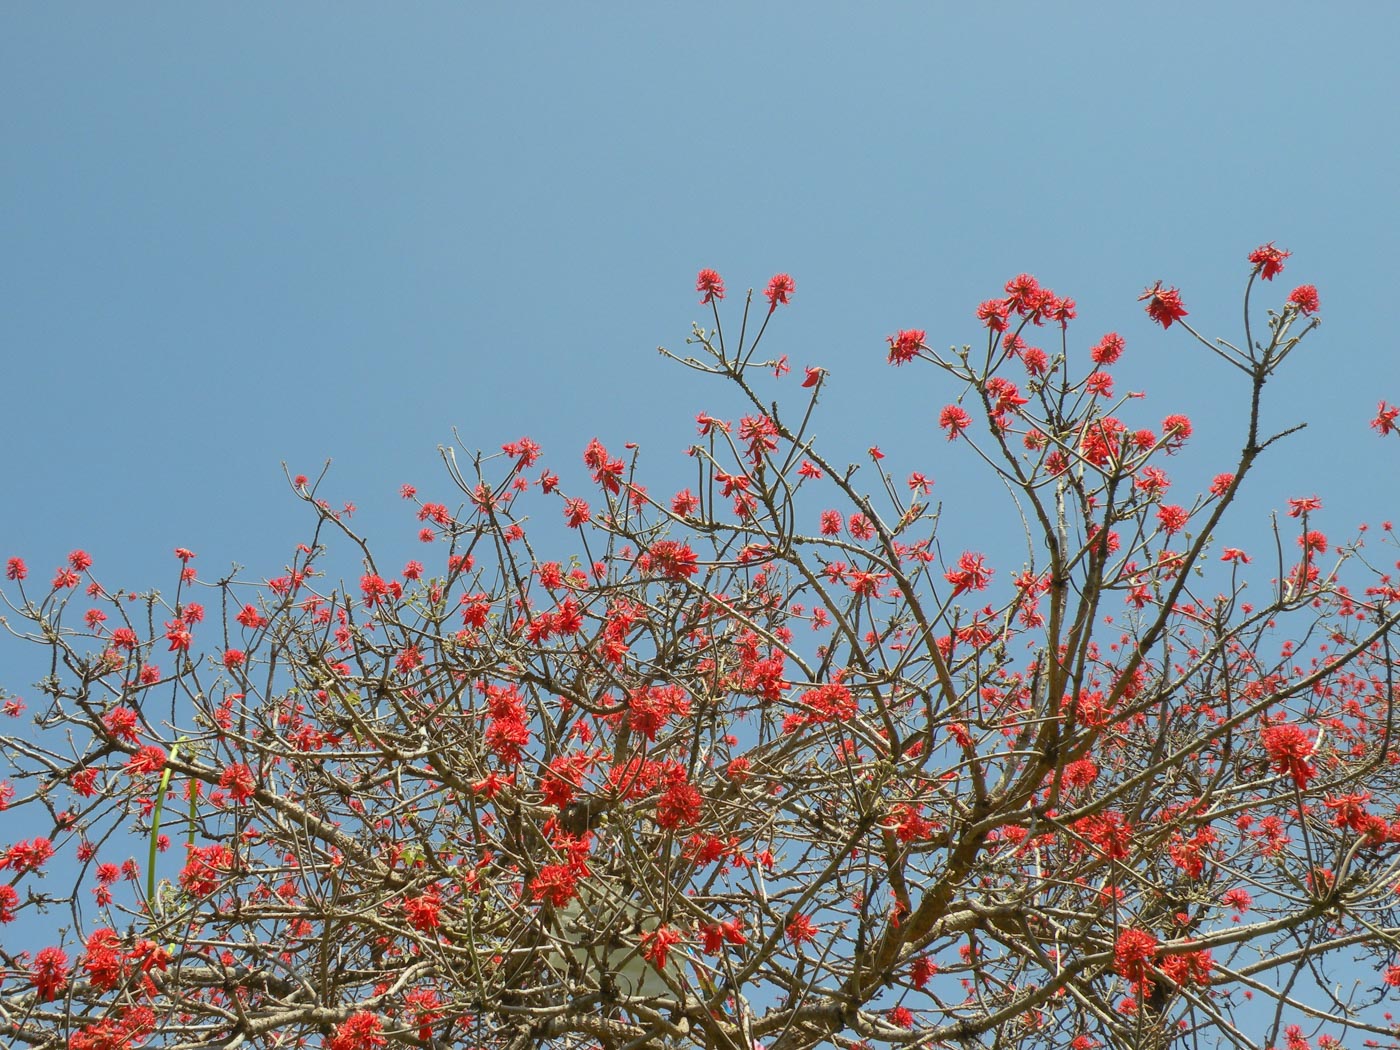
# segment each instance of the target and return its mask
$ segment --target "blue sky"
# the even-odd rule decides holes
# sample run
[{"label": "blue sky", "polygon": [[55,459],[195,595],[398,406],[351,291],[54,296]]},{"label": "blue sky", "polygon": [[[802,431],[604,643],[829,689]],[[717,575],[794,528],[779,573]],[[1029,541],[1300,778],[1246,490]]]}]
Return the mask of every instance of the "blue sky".
[{"label": "blue sky", "polygon": [[679,345],[701,312],[692,289],[697,268],[715,266],[735,291],[787,270],[798,292],[772,336],[772,352],[833,370],[818,433],[853,456],[874,443],[937,478],[951,528],[986,525],[970,462],[943,443],[933,421],[952,394],[930,370],[894,372],[884,364],[884,336],[921,326],[937,346],[976,340],[975,305],[1024,270],[1080,303],[1071,343],[1083,350],[1112,328],[1129,340],[1119,387],[1149,389],[1144,422],[1181,410],[1198,420],[1197,459],[1183,457],[1179,485],[1211,477],[1238,436],[1239,380],[1184,339],[1149,326],[1134,297],[1155,279],[1178,285],[1204,332],[1235,338],[1248,250],[1271,239],[1295,252],[1274,297],[1305,281],[1320,286],[1325,326],[1270,391],[1272,421],[1313,425],[1263,467],[1239,528],[1292,495],[1322,494],[1334,531],[1400,511],[1387,483],[1397,452],[1366,431],[1378,397],[1400,398],[1400,371],[1388,325],[1400,168],[1395,109],[1400,8],[1380,3],[1328,10],[1302,4],[1041,5],[545,5],[10,7],[0,17],[0,335],[4,348],[5,494],[0,555],[24,554],[40,575],[82,545],[109,585],[144,586],[173,580],[172,546],[194,547],[206,577],[234,561],[273,575],[308,521],[281,476],[336,460],[327,494],[356,503],[366,533],[410,546],[417,525],[394,496],[402,481],[446,497],[437,444],[491,447],[529,433],[557,467],[576,468],[588,438],[643,444],[645,473],[659,492],[685,483],[695,412],[723,408],[720,392],[658,358],[656,344]]}]

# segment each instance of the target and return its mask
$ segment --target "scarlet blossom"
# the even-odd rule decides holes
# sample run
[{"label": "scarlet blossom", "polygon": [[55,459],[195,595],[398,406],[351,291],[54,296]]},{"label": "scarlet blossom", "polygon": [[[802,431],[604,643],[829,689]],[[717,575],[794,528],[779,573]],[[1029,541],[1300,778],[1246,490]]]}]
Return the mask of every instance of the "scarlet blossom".
[{"label": "scarlet blossom", "polygon": [[1146,930],[1128,929],[1119,934],[1114,950],[1115,970],[1118,974],[1133,983],[1142,983],[1149,978],[1151,964],[1158,946],[1157,938]]},{"label": "scarlet blossom", "polygon": [[770,304],[770,314],[780,303],[786,306],[795,290],[795,283],[792,277],[785,273],[781,273],[773,276],[770,280],[763,294]]},{"label": "scarlet blossom", "polygon": [[939,418],[939,426],[948,431],[948,440],[955,440],[971,423],[971,417],[964,409],[957,405],[946,405],[941,411]]},{"label": "scarlet blossom", "polygon": [[265,626],[266,620],[255,606],[247,603],[235,617],[236,622],[248,629],[256,629]]},{"label": "scarlet blossom", "polygon": [[110,929],[101,928],[94,931],[86,940],[86,951],[80,962],[94,987],[101,991],[109,991],[119,983],[123,975],[124,967],[120,951],[120,936]]},{"label": "scarlet blossom", "polygon": [[1096,371],[1086,378],[1085,384],[1086,389],[1093,397],[1111,398],[1113,393],[1113,377],[1108,372]]},{"label": "scarlet blossom", "polygon": [[702,305],[709,304],[717,300],[723,300],[725,296],[725,289],[721,275],[715,270],[707,268],[700,270],[697,276],[696,291],[704,293],[701,303]]},{"label": "scarlet blossom", "polygon": [[1045,374],[1048,369],[1049,361],[1048,356],[1043,349],[1036,347],[1026,347],[1020,354],[1024,366],[1028,374],[1032,376],[1040,376]]},{"label": "scarlet blossom", "polygon": [[12,581],[23,581],[28,576],[28,570],[26,565],[22,558],[18,557],[11,557],[7,560],[6,571],[6,578]]},{"label": "scarlet blossom", "polygon": [[[1400,407],[1388,405],[1384,400],[1378,402],[1377,415],[1370,423],[1370,427],[1377,430],[1383,436],[1400,430],[1400,425],[1396,421],[1400,414]],[[12,563],[19,559],[11,559]]]},{"label": "scarlet blossom", "polygon": [[1161,280],[1138,297],[1138,301],[1147,301],[1146,309],[1150,318],[1167,330],[1172,323],[1188,315],[1187,311],[1181,301],[1178,288],[1163,289]]},{"label": "scarlet blossom", "polygon": [[1311,734],[1300,726],[1286,723],[1266,727],[1261,732],[1261,741],[1269,758],[1273,772],[1290,776],[1300,790],[1305,790],[1308,782],[1316,773],[1316,768],[1309,760],[1313,753],[1314,740]]},{"label": "scarlet blossom", "polygon": [[826,372],[824,368],[813,366],[808,366],[805,370],[805,376],[801,386],[807,388],[817,386],[821,381]]},{"label": "scarlet blossom", "polygon": [[233,868],[234,856],[230,848],[222,842],[202,847],[187,846],[187,861],[179,876],[180,885],[194,897],[207,897],[218,888],[220,878]]},{"label": "scarlet blossom", "polygon": [[924,342],[926,335],[925,330],[911,329],[898,331],[895,335],[886,337],[890,347],[888,357],[889,363],[899,366],[912,361],[917,355]]},{"label": "scarlet blossom", "polygon": [[1300,285],[1289,294],[1287,301],[1301,311],[1305,316],[1309,316],[1320,308],[1319,296],[1316,287],[1312,285]]},{"label": "scarlet blossom", "polygon": [[673,513],[681,517],[691,516],[699,507],[700,503],[699,499],[687,488],[675,494],[672,499],[671,505]]},{"label": "scarlet blossom", "polygon": [[1272,241],[1253,250],[1248,257],[1248,261],[1255,264],[1255,271],[1265,280],[1272,280],[1274,276],[1284,269],[1284,260],[1293,253],[1275,247]]},{"label": "scarlet blossom", "polygon": [[1238,912],[1248,911],[1252,904],[1252,897],[1247,891],[1241,888],[1232,888],[1223,895],[1221,903]]},{"label": "scarlet blossom", "polygon": [[40,1001],[52,1002],[67,984],[68,960],[66,953],[56,947],[46,947],[37,953],[30,975],[30,980],[37,992]]},{"label": "scarlet blossom", "polygon": [[423,664],[423,655],[416,645],[407,645],[398,655],[395,661],[395,667],[401,673],[407,674]]},{"label": "scarlet blossom", "polygon": [[1024,315],[1039,306],[1042,290],[1037,279],[1030,274],[1022,273],[1008,281],[1005,286],[1007,296],[1004,302],[1004,309]]},{"label": "scarlet blossom", "polygon": [[223,770],[219,782],[222,789],[226,790],[235,801],[240,802],[246,801],[254,796],[256,789],[256,780],[252,770],[244,763],[232,763]]},{"label": "scarlet blossom", "polygon": [[68,556],[68,560],[73,569],[79,572],[84,571],[90,567],[92,563],[92,558],[88,553],[82,550],[73,550]]},{"label": "scarlet blossom", "polygon": [[0,854],[0,871],[11,870],[16,872],[39,871],[54,854],[51,840],[42,836],[36,838],[16,843]]},{"label": "scarlet blossom", "polygon": [[380,1018],[372,1011],[362,1010],[352,1014],[342,1023],[335,1028],[331,1037],[325,1044],[327,1050],[376,1050],[387,1045],[387,1039],[381,1035],[383,1024]]},{"label": "scarlet blossom", "polygon": [[812,923],[810,917],[804,914],[799,914],[785,927],[785,935],[788,941],[795,944],[814,941],[819,931]]},{"label": "scarlet blossom", "polygon": [[136,727],[138,723],[138,714],[132,709],[121,705],[113,708],[102,717],[103,724],[109,733],[116,738],[134,744],[137,740]]},{"label": "scarlet blossom", "polygon": [[977,309],[976,315],[988,329],[994,332],[1004,332],[1008,326],[1008,318],[1005,301],[997,299],[983,301]]},{"label": "scarlet blossom", "polygon": [[684,940],[683,935],[675,929],[663,926],[651,931],[643,933],[640,940],[642,957],[653,964],[659,971],[667,966],[671,949]]},{"label": "scarlet blossom", "polygon": [[1068,322],[1076,317],[1076,303],[1072,298],[1051,296],[1043,303],[1043,312],[1048,318],[1060,322],[1062,329],[1067,328]]},{"label": "scarlet blossom", "polygon": [[1297,518],[1307,513],[1322,510],[1322,501],[1319,497],[1288,498],[1288,517]]},{"label": "scarlet blossom", "polygon": [[246,660],[246,655],[244,651],[236,648],[230,648],[225,651],[222,660],[226,668],[232,669],[242,666]]},{"label": "scarlet blossom", "polygon": [[982,590],[986,588],[995,571],[985,565],[985,555],[968,551],[959,556],[958,569],[945,572],[945,580],[954,585],[953,598],[969,590]]},{"label": "scarlet blossom", "polygon": [[7,884],[0,884],[0,924],[7,924],[15,921],[15,910],[19,902],[18,892],[11,886]]},{"label": "scarlet blossom", "polygon": [[192,641],[192,636],[185,622],[177,619],[166,623],[166,638],[169,642],[169,651],[188,651]]},{"label": "scarlet blossom", "polygon": [[679,780],[667,787],[658,800],[656,810],[656,821],[659,826],[669,829],[694,825],[699,819],[702,809],[703,797],[697,788],[685,780]]},{"label": "scarlet blossom", "polygon": [[565,501],[564,511],[567,525],[572,528],[577,528],[587,523],[591,515],[589,505],[582,498],[570,498]]},{"label": "scarlet blossom", "polygon": [[130,775],[135,776],[158,772],[163,769],[167,760],[167,755],[164,749],[158,745],[146,745],[136,752],[126,763],[126,769]]},{"label": "scarlet blossom", "polygon": [[1172,414],[1163,419],[1162,426],[1164,446],[1169,452],[1179,450],[1193,433],[1193,425],[1187,416],[1179,414]]},{"label": "scarlet blossom", "polygon": [[908,1030],[913,1028],[915,1021],[912,1012],[906,1007],[900,1005],[890,1009],[888,1016],[890,1022],[896,1027]]},{"label": "scarlet blossom", "polygon": [[1223,550],[1222,555],[1220,560],[1230,562],[1238,562],[1242,564],[1248,564],[1250,559],[1246,552],[1239,548],[1232,547],[1228,547]]},{"label": "scarlet blossom", "polygon": [[1170,535],[1180,532],[1185,526],[1190,516],[1186,509],[1178,505],[1162,505],[1157,510],[1156,515],[1164,531]]},{"label": "scarlet blossom", "polygon": [[435,887],[430,887],[427,892],[420,896],[404,898],[403,906],[412,927],[416,930],[427,932],[437,928],[441,925],[440,910],[442,902],[439,890]]},{"label": "scarlet blossom", "polygon": [[686,543],[669,540],[660,540],[653,544],[648,552],[650,556],[652,570],[665,578],[671,580],[686,580],[698,571],[697,555]]},{"label": "scarlet blossom", "polygon": [[1123,337],[1116,333],[1111,332],[1102,337],[1099,343],[1090,350],[1090,356],[1094,363],[1101,366],[1111,365],[1120,359],[1125,343]]},{"label": "scarlet blossom", "polygon": [[915,988],[922,990],[933,976],[937,974],[939,967],[932,959],[925,955],[915,959],[910,966],[910,979]]}]

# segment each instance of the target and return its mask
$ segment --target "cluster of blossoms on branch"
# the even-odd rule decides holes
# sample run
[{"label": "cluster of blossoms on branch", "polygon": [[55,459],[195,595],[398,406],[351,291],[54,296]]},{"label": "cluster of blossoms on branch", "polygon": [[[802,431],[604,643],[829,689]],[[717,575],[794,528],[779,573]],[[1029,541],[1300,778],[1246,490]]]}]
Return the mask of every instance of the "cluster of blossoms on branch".
[{"label": "cluster of blossoms on branch", "polygon": [[[81,550],[36,588],[21,557],[6,562],[8,628],[47,653],[30,723],[6,733],[0,809],[19,834],[0,841],[0,922],[33,940],[0,948],[0,1022],[15,1045],[83,1050],[205,1046],[738,1048],[1012,1045],[1029,1047],[1334,1046],[1346,1035],[1397,1045],[1386,999],[1400,983],[1400,785],[1394,648],[1400,603],[1390,527],[1334,542],[1317,497],[1291,499],[1271,552],[1215,544],[1254,464],[1296,427],[1269,434],[1260,410],[1263,385],[1316,327],[1317,289],[1299,285],[1255,335],[1249,298],[1290,256],[1268,244],[1251,253],[1243,340],[1207,340],[1193,329],[1179,291],[1157,282],[1139,297],[1152,323],[1182,329],[1240,381],[1243,433],[1205,492],[1179,496],[1167,467],[1195,450],[1186,413],[1140,418],[1139,395],[1114,393],[1128,336],[1071,341],[1078,306],[1022,273],[975,310],[986,341],[940,353],[917,327],[887,337],[889,363],[930,365],[940,401],[925,454],[966,454],[1000,480],[1027,542],[1012,554],[934,497],[928,466],[896,479],[876,446],[861,465],[832,461],[814,436],[829,370],[805,366],[795,411],[782,410],[761,387],[788,374],[787,356],[758,356],[772,318],[795,294],[790,275],[768,281],[761,324],[723,324],[724,280],[706,268],[695,285],[713,315],[670,360],[723,381],[742,406],[737,417],[700,412],[685,487],[659,497],[640,482],[640,450],[588,441],[573,475],[527,436],[474,456],[442,451],[452,499],[402,487],[425,551],[396,573],[321,495],[325,477],[290,479],[312,522],[283,572],[264,581],[201,580],[194,551],[179,548],[173,593],[117,588]],[[1373,428],[1394,433],[1399,411],[1382,402]],[[3,712],[18,720],[30,707],[5,693]],[[1343,991],[1339,966],[1364,977]]]}]

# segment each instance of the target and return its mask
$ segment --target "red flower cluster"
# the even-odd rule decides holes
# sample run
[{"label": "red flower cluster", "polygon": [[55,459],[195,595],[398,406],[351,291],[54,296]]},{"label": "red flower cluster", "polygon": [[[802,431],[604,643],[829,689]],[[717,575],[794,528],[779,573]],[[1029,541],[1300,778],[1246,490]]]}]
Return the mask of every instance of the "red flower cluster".
[{"label": "red flower cluster", "polygon": [[770,313],[780,304],[788,304],[791,296],[795,290],[795,283],[792,277],[784,272],[773,276],[770,280],[763,294],[768,301]]},{"label": "red flower cluster", "polygon": [[1158,947],[1158,942],[1155,936],[1148,931],[1136,929],[1128,929],[1119,934],[1114,951],[1114,971],[1133,984],[1140,985],[1149,979],[1153,960]]},{"label": "red flower cluster", "polygon": [[668,580],[686,580],[698,571],[698,561],[696,553],[685,543],[672,540],[660,540],[653,544],[648,552],[651,570]]},{"label": "red flower cluster", "polygon": [[1172,323],[1188,315],[1187,311],[1181,301],[1178,288],[1163,289],[1161,280],[1138,297],[1138,301],[1147,301],[1146,309],[1150,318],[1167,330]]},{"label": "red flower cluster", "polygon": [[723,281],[719,273],[715,270],[706,268],[700,270],[697,276],[696,291],[704,293],[701,304],[705,305],[724,298],[725,292]]},{"label": "red flower cluster", "polygon": [[1309,760],[1313,753],[1314,741],[1312,734],[1295,724],[1285,723],[1266,727],[1261,732],[1261,741],[1268,755],[1273,771],[1279,774],[1290,776],[1300,790],[1305,790],[1308,782],[1316,773],[1316,768]]},{"label": "red flower cluster", "polygon": [[1319,297],[1316,287],[1312,285],[1301,285],[1294,289],[1288,296],[1287,302],[1302,312],[1305,316],[1309,316],[1320,308]]},{"label": "red flower cluster", "polygon": [[1248,261],[1255,264],[1255,272],[1265,280],[1270,280],[1284,269],[1284,260],[1293,253],[1275,247],[1272,241],[1253,250],[1248,257]]}]

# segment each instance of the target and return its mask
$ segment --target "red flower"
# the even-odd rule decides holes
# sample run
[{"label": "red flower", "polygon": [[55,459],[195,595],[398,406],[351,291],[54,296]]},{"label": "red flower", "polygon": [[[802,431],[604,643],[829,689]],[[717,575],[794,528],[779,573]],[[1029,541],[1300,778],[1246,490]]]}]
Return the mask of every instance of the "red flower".
[{"label": "red flower", "polygon": [[1134,983],[1144,982],[1149,976],[1151,964],[1158,946],[1158,942],[1153,934],[1145,930],[1127,929],[1120,934],[1115,945],[1115,971],[1121,976]]},{"label": "red flower", "polygon": [[1179,291],[1175,288],[1163,289],[1161,280],[1138,297],[1138,301],[1147,301],[1146,309],[1150,318],[1161,325],[1165,329],[1169,328],[1173,322],[1187,316],[1188,312],[1181,301]]},{"label": "red flower", "polygon": [[666,789],[658,799],[656,811],[656,821],[659,826],[668,829],[692,825],[697,822],[701,814],[703,798],[699,790],[687,781],[679,780]]},{"label": "red flower", "polygon": [[564,511],[568,527],[577,528],[588,522],[591,514],[588,504],[581,498],[566,499]]},{"label": "red flower", "polygon": [[31,984],[36,988],[40,1001],[51,1002],[67,984],[68,958],[59,947],[46,947],[37,953],[30,975]]},{"label": "red flower", "polygon": [[69,562],[75,570],[80,572],[84,571],[90,567],[92,563],[92,559],[89,554],[82,550],[73,550],[68,556]]},{"label": "red flower", "polygon": [[1291,252],[1274,247],[1273,241],[1257,248],[1250,253],[1248,260],[1255,265],[1255,270],[1264,280],[1270,280],[1284,268],[1284,260],[1290,256]]},{"label": "red flower", "polygon": [[1004,300],[1004,311],[1014,311],[1022,315],[1039,308],[1042,290],[1036,278],[1030,274],[1022,273],[1006,283],[1005,288],[1008,297]]},{"label": "red flower", "polygon": [[194,897],[207,897],[217,889],[220,877],[232,869],[234,861],[233,853],[228,846],[220,843],[202,847],[187,846],[187,861],[179,876],[180,885]]},{"label": "red flower", "polygon": [[[1400,430],[1400,425],[1397,425],[1396,420],[1400,415],[1400,407],[1390,406],[1383,400],[1378,403],[1377,415],[1370,423],[1371,428],[1376,429],[1383,436]],[[12,564],[19,559],[11,559]]]},{"label": "red flower", "polygon": [[568,864],[556,864],[541,867],[538,874],[528,885],[533,900],[547,900],[555,907],[562,907],[577,895],[577,884],[580,874],[577,868]]},{"label": "red flower", "polygon": [[1090,350],[1090,355],[1095,364],[1106,366],[1115,363],[1120,357],[1124,347],[1124,339],[1116,333],[1107,333],[1097,345]]},{"label": "red flower", "polygon": [[908,1008],[901,1005],[891,1008],[888,1014],[889,1021],[896,1027],[908,1030],[914,1027],[914,1016]]},{"label": "red flower", "polygon": [[643,933],[640,940],[642,957],[653,964],[659,970],[664,969],[667,965],[671,948],[684,940],[680,931],[664,926],[655,930]]},{"label": "red flower", "polygon": [[925,955],[915,959],[910,968],[910,979],[915,988],[923,989],[931,978],[938,972],[939,967],[932,959]]},{"label": "red flower", "polygon": [[148,745],[143,747],[127,761],[126,767],[129,774],[134,776],[158,772],[164,767],[167,757],[165,750],[157,745]]},{"label": "red flower", "polygon": [[246,662],[246,655],[244,651],[234,648],[230,648],[225,651],[223,658],[223,662],[226,668],[231,669],[241,666]]},{"label": "red flower", "polygon": [[795,290],[795,283],[792,277],[785,273],[781,273],[772,276],[764,293],[770,304],[770,314],[778,304],[788,304],[791,296]]},{"label": "red flower", "polygon": [[1170,451],[1179,450],[1193,433],[1193,425],[1187,416],[1179,414],[1172,414],[1163,419],[1162,428],[1165,441],[1165,447]]},{"label": "red flower", "polygon": [[408,644],[398,655],[395,662],[396,669],[401,673],[407,674],[423,664],[423,656],[417,646]]},{"label": "red flower", "polygon": [[256,782],[253,772],[245,763],[233,763],[226,767],[221,774],[220,787],[228,792],[235,801],[242,802],[252,798],[256,789]]},{"label": "red flower", "polygon": [[12,581],[22,581],[28,576],[28,569],[23,559],[16,557],[10,557],[7,562],[6,571],[6,578]]},{"label": "red flower", "polygon": [[814,941],[819,931],[812,923],[809,916],[800,913],[786,927],[785,934],[788,941],[795,944]]},{"label": "red flower", "polygon": [[971,424],[971,417],[964,409],[956,405],[947,405],[942,409],[939,419],[939,426],[948,431],[948,440],[954,440]]},{"label": "red flower", "polygon": [[1159,507],[1156,513],[1164,531],[1170,535],[1180,532],[1186,525],[1189,515],[1185,508],[1178,505],[1164,505]]},{"label": "red flower", "polygon": [[813,366],[809,366],[805,368],[805,376],[801,386],[807,388],[817,386],[821,381],[826,372],[824,368]]},{"label": "red flower", "polygon": [[405,898],[403,906],[411,926],[417,931],[431,931],[441,925],[440,915],[441,901],[440,894],[436,887],[432,887],[422,896]]},{"label": "red flower", "polygon": [[984,565],[985,555],[968,551],[959,557],[958,569],[945,572],[945,580],[954,585],[953,598],[969,590],[982,590],[986,588],[995,571]]},{"label": "red flower", "polygon": [[1314,742],[1312,735],[1301,727],[1286,723],[1267,727],[1261,731],[1261,741],[1267,753],[1274,772],[1291,777],[1300,790],[1305,790],[1308,782],[1316,773],[1316,768],[1309,760],[1313,752]]},{"label": "red flower", "polygon": [[886,338],[890,346],[888,358],[889,362],[897,366],[907,363],[915,358],[924,342],[926,334],[925,330],[910,329],[900,331],[895,335]]},{"label": "red flower", "polygon": [[1005,331],[1008,325],[1008,318],[1005,300],[994,299],[982,302],[977,309],[977,317],[984,322],[985,326],[992,331],[999,332]]},{"label": "red flower", "polygon": [[264,626],[267,622],[256,607],[248,603],[235,617],[236,621],[243,626],[250,629],[256,629]]},{"label": "red flower", "polygon": [[1309,316],[1320,308],[1318,291],[1314,285],[1300,285],[1289,294],[1287,302],[1298,308],[1305,316]]},{"label": "red flower", "polygon": [[86,952],[80,961],[94,987],[101,991],[109,991],[119,983],[123,975],[124,967],[120,952],[120,937],[112,930],[103,928],[93,931],[86,943]]},{"label": "red flower", "polygon": [[697,555],[687,544],[670,540],[662,540],[653,544],[649,551],[652,569],[664,578],[672,580],[682,580],[687,579],[698,571]]},{"label": "red flower", "polygon": [[725,293],[723,280],[716,270],[706,268],[699,271],[697,278],[696,291],[704,293],[701,304],[709,304],[716,300],[723,300]]},{"label": "red flower", "polygon": [[325,1044],[327,1050],[374,1050],[387,1044],[387,1039],[380,1034],[383,1024],[379,1017],[371,1011],[362,1010],[353,1014],[344,1022],[335,1028],[333,1035]]}]

